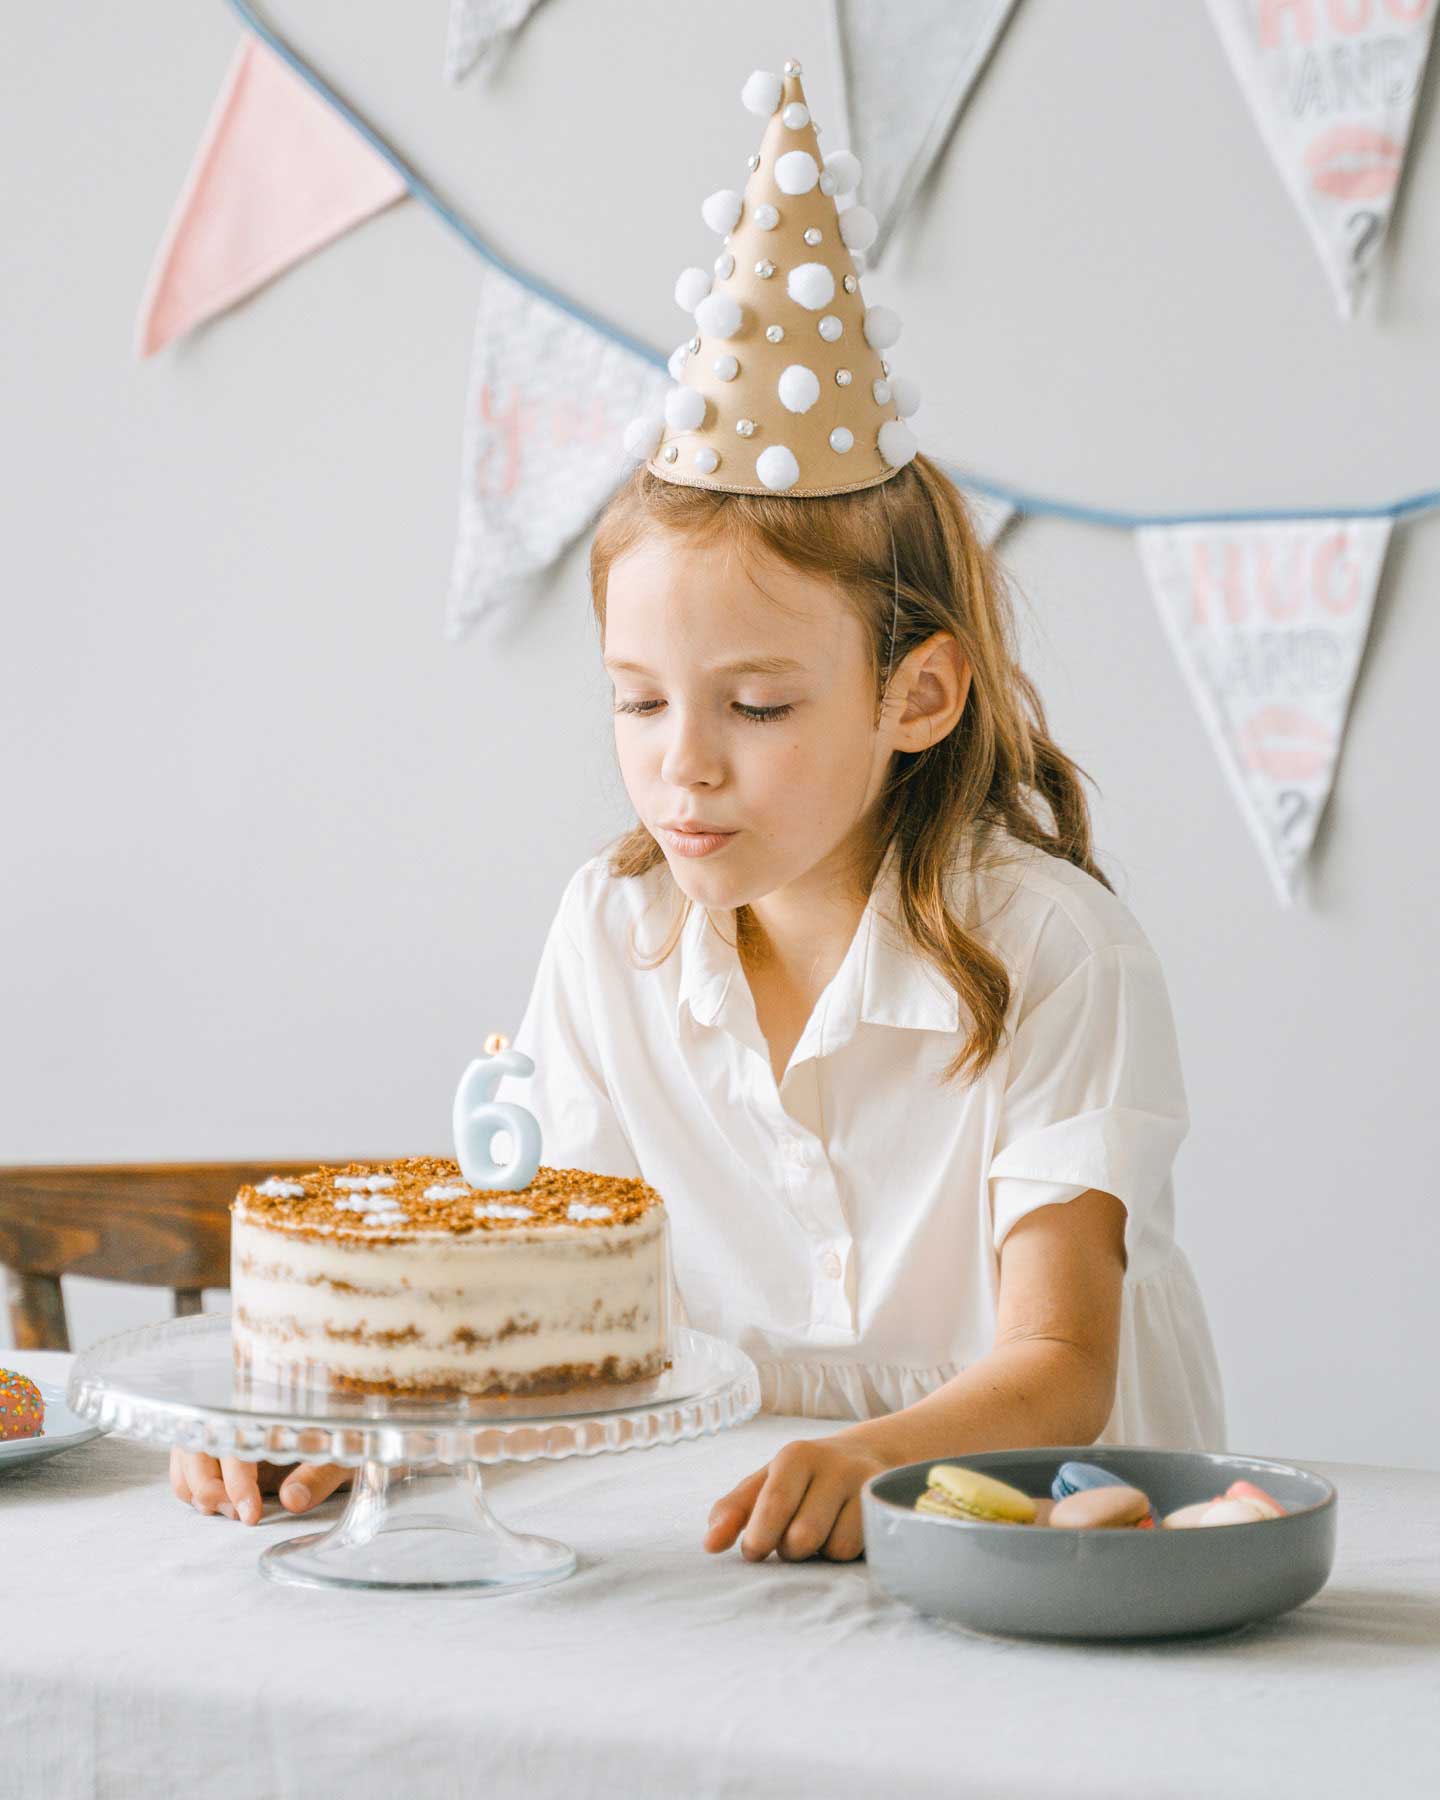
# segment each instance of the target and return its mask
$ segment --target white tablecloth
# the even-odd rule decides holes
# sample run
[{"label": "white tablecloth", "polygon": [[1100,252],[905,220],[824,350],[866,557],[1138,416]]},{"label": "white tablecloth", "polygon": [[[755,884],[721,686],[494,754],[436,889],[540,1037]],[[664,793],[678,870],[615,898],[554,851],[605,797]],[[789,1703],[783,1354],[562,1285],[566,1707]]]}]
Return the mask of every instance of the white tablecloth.
[{"label": "white tablecloth", "polygon": [[[1440,1473],[1313,1463],[1339,1487],[1339,1558],[1328,1588],[1296,1613],[1225,1639],[1147,1646],[1052,1645],[987,1639],[919,1616],[875,1588],[866,1564],[711,1556],[699,1547],[711,1503],[791,1438],[825,1435],[835,1423],[768,1415],[732,1432],[682,1445],[486,1471],[493,1507],[505,1521],[570,1542],[581,1559],[575,1576],[543,1589],[495,1596],[338,1593],[276,1586],[258,1574],[257,1555],[271,1541],[334,1520],[344,1493],[300,1519],[270,1503],[254,1528],[183,1508],[168,1488],[165,1453],[108,1437],[0,1477],[0,1794],[34,1800],[124,1796],[315,1800],[316,1794],[694,1800],[891,1795],[1082,1800],[1384,1795],[1385,1800],[1440,1795]],[[3,1352],[3,1363],[63,1384],[69,1356]]]}]

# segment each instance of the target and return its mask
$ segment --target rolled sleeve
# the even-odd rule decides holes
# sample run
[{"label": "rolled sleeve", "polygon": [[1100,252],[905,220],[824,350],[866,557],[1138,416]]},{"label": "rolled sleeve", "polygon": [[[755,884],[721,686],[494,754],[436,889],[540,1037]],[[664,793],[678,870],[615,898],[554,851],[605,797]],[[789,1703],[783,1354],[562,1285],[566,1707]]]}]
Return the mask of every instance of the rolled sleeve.
[{"label": "rolled sleeve", "polygon": [[995,1251],[1019,1219],[1041,1206],[1072,1199],[1094,1187],[1118,1197],[1127,1209],[1126,1242],[1130,1273],[1134,1273],[1134,1246],[1171,1174],[1174,1159],[1190,1125],[1171,1005],[1159,960],[1148,946],[1117,943],[1094,951],[1022,1018],[1014,1033],[999,1127],[989,1173]]},{"label": "rolled sleeve", "polygon": [[532,1077],[505,1076],[497,1086],[496,1098],[525,1106],[540,1122],[543,1162],[550,1167],[571,1167],[619,1177],[640,1177],[641,1169],[612,1102],[594,1032],[584,959],[570,920],[581,872],[570,883],[549,929],[524,1014],[511,1045],[531,1057],[536,1068]]}]

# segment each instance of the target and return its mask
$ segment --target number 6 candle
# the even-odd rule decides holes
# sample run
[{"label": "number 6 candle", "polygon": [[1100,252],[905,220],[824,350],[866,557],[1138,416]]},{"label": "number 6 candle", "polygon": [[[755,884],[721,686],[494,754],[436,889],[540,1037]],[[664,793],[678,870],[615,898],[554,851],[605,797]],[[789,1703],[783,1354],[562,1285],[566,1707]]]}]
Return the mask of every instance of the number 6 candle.
[{"label": "number 6 candle", "polygon": [[[541,1134],[537,1117],[518,1104],[496,1102],[492,1097],[499,1082],[507,1073],[527,1077],[534,1073],[535,1064],[528,1055],[510,1048],[508,1037],[493,1033],[485,1042],[486,1055],[473,1060],[462,1075],[455,1094],[452,1112],[452,1128],[456,1159],[469,1186],[482,1189],[517,1190],[527,1187],[540,1166]],[[491,1152],[494,1135],[504,1129],[512,1137],[512,1156],[507,1164],[496,1163]]]}]

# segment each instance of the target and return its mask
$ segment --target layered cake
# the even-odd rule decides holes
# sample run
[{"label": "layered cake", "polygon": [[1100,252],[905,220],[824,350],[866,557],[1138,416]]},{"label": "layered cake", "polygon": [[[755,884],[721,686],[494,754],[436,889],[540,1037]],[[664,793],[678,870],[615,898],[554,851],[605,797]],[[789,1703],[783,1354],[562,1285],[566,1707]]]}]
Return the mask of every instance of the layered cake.
[{"label": "layered cake", "polygon": [[649,1379],[670,1366],[668,1217],[659,1195],[641,1181],[541,1165],[521,1188],[471,1187],[454,1160],[414,1158],[375,1164],[352,1163],[242,1187],[231,1207],[232,1324],[236,1369],[251,1377],[343,1392],[397,1396],[510,1396],[566,1393]]}]

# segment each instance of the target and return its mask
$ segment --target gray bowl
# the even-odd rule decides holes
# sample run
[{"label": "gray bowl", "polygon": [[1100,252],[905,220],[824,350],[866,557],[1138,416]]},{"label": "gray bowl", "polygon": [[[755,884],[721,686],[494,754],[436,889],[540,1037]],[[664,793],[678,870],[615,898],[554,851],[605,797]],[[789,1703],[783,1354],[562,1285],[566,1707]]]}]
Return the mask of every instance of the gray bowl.
[{"label": "gray bowl", "polygon": [[[900,1466],[870,1479],[861,1490],[866,1562],[879,1586],[917,1609],[984,1633],[1021,1637],[1122,1639],[1188,1636],[1233,1630],[1296,1608],[1323,1588],[1333,1565],[1337,1514],[1337,1492],[1326,1479],[1294,1465],[1247,1456],[1094,1444],[969,1454]],[[1074,1459],[1098,1464],[1147,1493],[1158,1516],[1220,1494],[1236,1479],[1249,1479],[1289,1510],[1284,1518],[1251,1524],[1178,1530],[1075,1530],[941,1518],[912,1510],[934,1461],[952,1461],[1006,1482],[1035,1497],[1047,1496],[1060,1463]]]}]

